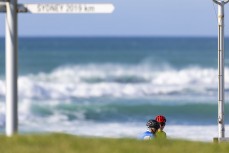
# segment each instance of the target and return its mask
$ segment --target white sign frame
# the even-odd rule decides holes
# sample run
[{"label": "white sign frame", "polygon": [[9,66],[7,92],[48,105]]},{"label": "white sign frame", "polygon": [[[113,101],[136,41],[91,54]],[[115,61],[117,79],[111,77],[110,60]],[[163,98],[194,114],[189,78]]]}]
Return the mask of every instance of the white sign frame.
[{"label": "white sign frame", "polygon": [[91,4],[87,3],[42,3],[38,4],[20,4],[18,7],[18,12],[32,13],[39,14],[80,14],[94,14],[99,13],[97,14],[104,13],[111,13],[114,11],[114,7],[113,4],[100,3],[102,4],[95,3],[97,4],[89,3]]}]

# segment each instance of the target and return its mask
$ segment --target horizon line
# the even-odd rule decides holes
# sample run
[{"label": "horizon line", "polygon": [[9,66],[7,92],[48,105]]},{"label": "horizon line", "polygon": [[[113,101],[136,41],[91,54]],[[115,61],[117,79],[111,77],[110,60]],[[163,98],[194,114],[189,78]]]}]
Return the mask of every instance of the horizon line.
[{"label": "horizon line", "polygon": [[[83,35],[75,36],[59,35],[53,35],[41,36],[29,35],[27,36],[18,36],[18,38],[218,38],[218,36],[169,36],[171,35],[167,36],[152,36],[134,35],[129,36],[127,35],[101,35],[95,36],[97,35],[87,36],[88,35],[82,36]],[[1,39],[6,37],[4,36],[0,36]],[[225,38],[229,38],[229,36],[225,36]]]}]

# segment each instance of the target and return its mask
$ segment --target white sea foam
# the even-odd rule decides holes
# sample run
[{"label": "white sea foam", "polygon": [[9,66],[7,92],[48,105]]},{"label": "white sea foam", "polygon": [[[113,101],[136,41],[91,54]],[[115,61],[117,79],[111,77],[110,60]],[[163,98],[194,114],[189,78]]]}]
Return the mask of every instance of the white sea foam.
[{"label": "white sea foam", "polygon": [[[141,134],[146,130],[145,123],[141,122],[97,122],[90,120],[81,119],[72,121],[69,121],[64,114],[56,113],[48,117],[38,117],[31,114],[26,114],[21,111],[19,119],[19,125],[20,133],[24,133],[39,132],[43,133],[46,132],[59,132],[66,133],[83,136],[88,136],[120,138],[134,138],[138,139]],[[166,131],[168,138],[177,139],[182,139],[200,141],[212,141],[213,137],[217,137],[217,125],[181,125],[177,124],[177,125],[172,124],[172,125],[167,124],[164,130]],[[226,136],[229,132],[229,125],[225,125],[226,132]],[[4,126],[4,120],[1,116],[1,122],[0,126]]]},{"label": "white sea foam", "polygon": [[[18,82],[19,88],[19,97],[23,99],[31,98],[40,99],[59,99],[80,98],[101,97],[105,96],[114,97],[140,97],[160,95],[182,95],[187,94],[191,95],[195,94],[209,96],[217,96],[217,89],[218,75],[217,69],[193,67],[189,67],[181,69],[165,68],[154,68],[147,65],[137,65],[133,66],[127,65],[117,65],[113,64],[103,65],[95,65],[81,65],[60,67],[49,73],[42,73],[19,76]],[[5,95],[5,81],[0,79],[0,96]],[[229,88],[229,68],[226,68],[225,75],[225,85],[226,89]]]},{"label": "white sea foam", "polygon": [[[67,133],[84,136],[93,136],[119,138],[127,137],[128,138],[134,138],[138,139],[141,134],[146,131],[146,128],[144,122],[143,124],[137,123],[118,123],[120,122],[114,123],[101,123],[89,121],[75,122],[69,122],[63,121],[58,123],[50,122],[43,122],[39,124],[28,124],[22,125],[21,129],[26,131],[47,132],[62,132]],[[165,129],[165,130],[167,134],[168,138],[177,139],[182,139],[200,141],[212,141],[213,137],[217,137],[218,134],[217,125],[207,125],[203,126],[199,125],[167,125]],[[229,129],[229,125],[226,125],[226,134],[228,134],[229,132],[228,127]],[[92,127],[93,125],[93,129],[92,131]],[[57,117],[60,118],[62,117]]]},{"label": "white sea foam", "polygon": [[[68,112],[60,110],[56,107],[60,103],[57,101],[50,101],[43,106],[45,104],[39,103],[45,108],[50,108],[51,112],[49,115],[41,114],[41,115],[34,113],[32,108],[34,104],[30,100],[25,100],[19,103],[19,129],[20,129],[19,133],[23,133],[40,132],[42,133],[47,132],[61,132],[84,136],[92,136],[107,137],[120,138],[125,137],[134,138],[138,138],[140,134],[146,130],[145,123],[137,121],[127,122],[129,121],[123,122],[122,121],[118,122],[114,121],[110,122],[103,122],[87,119],[86,119],[83,111],[76,111]],[[192,123],[188,125],[181,125],[177,124],[167,124],[165,130],[167,132],[168,138],[174,138],[191,140],[206,141],[212,141],[212,137],[217,137],[217,125],[196,125]],[[5,104],[2,102],[0,102],[0,129],[3,129],[5,125],[5,114],[4,116],[5,108]],[[69,120],[68,113],[74,113],[77,117],[77,119]],[[229,125],[226,125],[226,136],[229,132]],[[35,106],[40,106],[36,103]]]}]

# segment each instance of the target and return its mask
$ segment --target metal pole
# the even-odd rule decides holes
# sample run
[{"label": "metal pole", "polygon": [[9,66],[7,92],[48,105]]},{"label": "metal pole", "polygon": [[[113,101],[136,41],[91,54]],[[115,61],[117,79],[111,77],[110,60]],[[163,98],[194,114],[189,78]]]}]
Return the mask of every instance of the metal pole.
[{"label": "metal pole", "polygon": [[218,138],[225,138],[225,132],[224,115],[224,76],[224,5],[229,2],[229,0],[222,1],[214,0],[213,0],[217,5],[218,3]]},{"label": "metal pole", "polygon": [[17,133],[18,128],[18,124],[17,103],[17,71],[18,49],[18,42],[17,21],[17,0],[9,0],[6,4],[6,56],[6,134],[7,136],[11,136]]},{"label": "metal pole", "polygon": [[219,78],[218,83],[218,126],[219,138],[224,138],[225,136],[224,118],[224,2],[221,2],[219,6],[218,4],[218,80]]}]

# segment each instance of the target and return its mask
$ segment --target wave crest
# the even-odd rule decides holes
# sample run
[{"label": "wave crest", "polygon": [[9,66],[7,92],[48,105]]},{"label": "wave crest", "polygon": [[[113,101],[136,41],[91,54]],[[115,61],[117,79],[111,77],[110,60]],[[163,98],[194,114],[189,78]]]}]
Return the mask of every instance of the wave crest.
[{"label": "wave crest", "polygon": [[[217,73],[217,69],[210,68],[190,67],[179,69],[175,69],[170,67],[162,68],[155,68],[148,65],[120,65],[110,64],[104,65],[94,64],[84,65],[66,66],[60,67],[49,73],[30,74],[28,75],[20,76],[18,81],[19,87],[19,98],[52,99],[84,98],[93,97],[100,97],[104,96],[115,97],[139,97],[156,95],[187,94],[198,94],[209,95],[216,94],[218,78]],[[226,68],[225,75],[225,80],[226,88],[228,88],[229,82],[229,68]],[[4,96],[5,92],[4,81],[0,79],[0,95]]]}]

